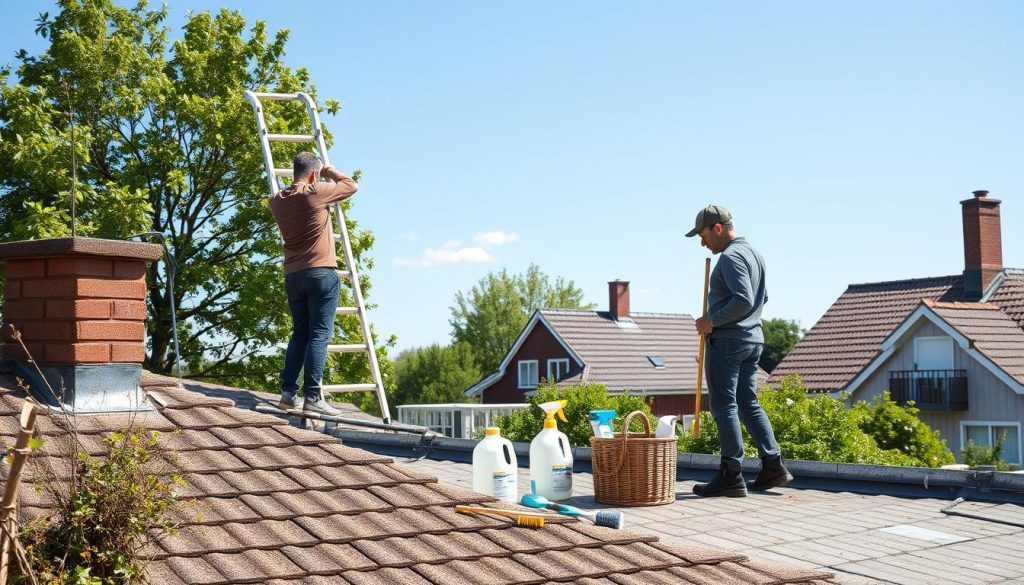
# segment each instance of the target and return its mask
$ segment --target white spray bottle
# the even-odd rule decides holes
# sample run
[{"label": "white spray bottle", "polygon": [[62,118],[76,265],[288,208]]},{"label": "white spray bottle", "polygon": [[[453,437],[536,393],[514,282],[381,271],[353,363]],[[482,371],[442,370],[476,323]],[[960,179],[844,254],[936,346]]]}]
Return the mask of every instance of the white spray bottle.
[{"label": "white spray bottle", "polygon": [[540,406],[546,413],[543,429],[533,440],[530,447],[530,475],[535,494],[556,501],[570,498],[572,494],[572,478],[573,458],[571,449],[567,436],[558,430],[555,418],[556,413],[563,422],[568,422],[563,411],[567,404],[566,400],[543,403]]}]

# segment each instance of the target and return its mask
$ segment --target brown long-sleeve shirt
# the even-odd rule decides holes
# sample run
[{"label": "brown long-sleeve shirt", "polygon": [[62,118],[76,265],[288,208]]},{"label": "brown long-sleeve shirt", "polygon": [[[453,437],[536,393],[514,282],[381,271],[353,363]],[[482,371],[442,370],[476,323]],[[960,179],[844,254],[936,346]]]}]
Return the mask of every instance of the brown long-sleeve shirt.
[{"label": "brown long-sleeve shirt", "polygon": [[279,227],[284,243],[284,270],[287,275],[307,268],[320,267],[337,268],[337,258],[329,208],[331,204],[346,199],[357,191],[358,186],[351,178],[341,175],[336,182],[320,182],[314,183],[296,182],[275,194],[270,200],[270,209]]}]

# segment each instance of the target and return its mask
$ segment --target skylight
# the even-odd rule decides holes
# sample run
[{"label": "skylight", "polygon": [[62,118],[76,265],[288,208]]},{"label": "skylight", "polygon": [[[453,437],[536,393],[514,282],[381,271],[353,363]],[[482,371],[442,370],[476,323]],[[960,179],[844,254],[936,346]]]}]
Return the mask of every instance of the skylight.
[{"label": "skylight", "polygon": [[659,356],[647,356],[647,358],[652,364],[656,369],[663,369],[666,367],[661,357]]}]

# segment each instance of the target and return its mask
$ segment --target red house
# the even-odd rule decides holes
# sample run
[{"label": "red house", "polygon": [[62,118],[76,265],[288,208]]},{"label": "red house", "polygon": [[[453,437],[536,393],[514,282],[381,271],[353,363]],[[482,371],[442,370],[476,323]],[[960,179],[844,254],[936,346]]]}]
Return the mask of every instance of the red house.
[{"label": "red house", "polygon": [[[652,408],[656,415],[673,414],[682,415],[694,413],[699,335],[695,332],[694,317],[686,314],[634,313],[630,311],[628,282],[617,280],[609,283],[609,309],[605,311],[542,309],[536,310],[496,371],[467,390],[467,396],[478,396],[481,403],[515,403],[534,393],[541,380],[555,380],[560,386],[587,381],[604,384],[610,393],[641,393],[651,398]],[[706,384],[702,409],[707,410]]]}]

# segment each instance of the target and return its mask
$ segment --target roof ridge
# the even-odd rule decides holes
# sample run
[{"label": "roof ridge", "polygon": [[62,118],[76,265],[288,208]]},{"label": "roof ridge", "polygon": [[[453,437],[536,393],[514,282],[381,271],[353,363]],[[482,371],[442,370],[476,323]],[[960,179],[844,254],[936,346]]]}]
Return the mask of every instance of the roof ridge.
[{"label": "roof ridge", "polygon": [[881,281],[861,283],[849,284],[847,290],[862,287],[885,285],[892,285],[919,282],[948,280],[953,279],[962,278],[962,274],[954,274],[956,275],[934,276],[906,279],[887,281]]},{"label": "roof ridge", "polygon": [[930,307],[937,308],[968,309],[984,309],[1001,311],[1002,309],[998,304],[988,302],[966,301],[936,301],[929,299],[922,299],[923,304]]}]

